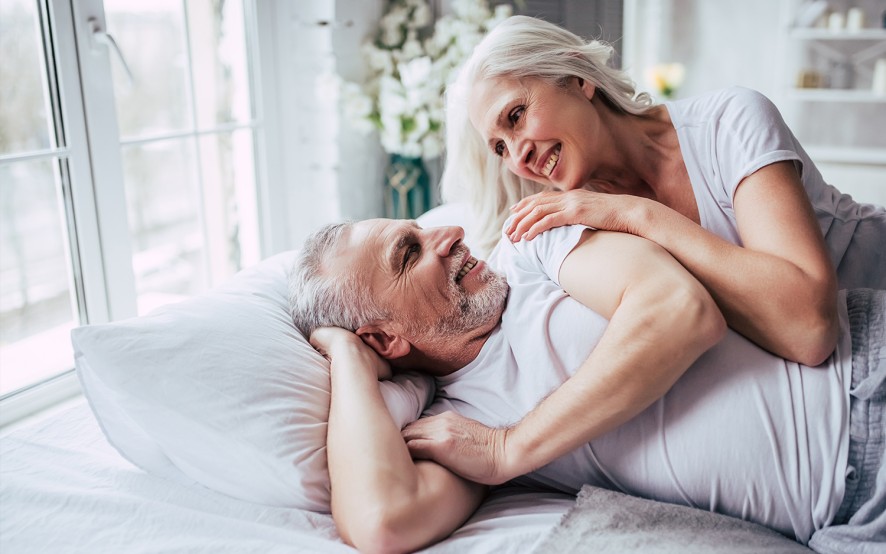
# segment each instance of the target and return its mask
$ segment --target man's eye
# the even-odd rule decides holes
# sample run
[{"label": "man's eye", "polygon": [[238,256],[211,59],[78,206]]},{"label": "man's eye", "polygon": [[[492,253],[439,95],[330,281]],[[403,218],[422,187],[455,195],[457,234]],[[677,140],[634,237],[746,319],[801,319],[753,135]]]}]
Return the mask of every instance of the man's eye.
[{"label": "man's eye", "polygon": [[502,141],[498,141],[494,146],[494,150],[495,154],[501,157],[504,153],[505,147],[504,143]]},{"label": "man's eye", "polygon": [[405,254],[404,259],[404,265],[409,262],[412,257],[417,256],[420,251],[420,245],[416,243],[408,247]]}]

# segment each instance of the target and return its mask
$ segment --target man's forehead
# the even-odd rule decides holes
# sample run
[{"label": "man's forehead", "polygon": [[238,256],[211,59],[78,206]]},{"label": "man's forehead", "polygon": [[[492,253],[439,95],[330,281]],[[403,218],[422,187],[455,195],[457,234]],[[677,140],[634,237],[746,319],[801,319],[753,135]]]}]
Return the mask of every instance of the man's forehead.
[{"label": "man's forehead", "polygon": [[368,264],[376,265],[380,263],[384,264],[388,253],[397,237],[404,230],[417,228],[414,221],[382,219],[371,219],[357,222],[346,229],[339,243],[329,267],[339,269],[351,269],[362,265],[364,269],[369,270]]},{"label": "man's forehead", "polygon": [[349,248],[365,250],[374,247],[383,247],[385,239],[388,239],[405,225],[410,223],[402,220],[382,219],[370,219],[357,222],[351,228],[346,238],[346,242]]}]

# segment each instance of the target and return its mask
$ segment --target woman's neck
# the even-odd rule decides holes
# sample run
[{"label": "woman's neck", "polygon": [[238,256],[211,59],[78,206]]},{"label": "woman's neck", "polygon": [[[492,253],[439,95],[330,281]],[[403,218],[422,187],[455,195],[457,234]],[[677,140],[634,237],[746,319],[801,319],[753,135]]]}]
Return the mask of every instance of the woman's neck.
[{"label": "woman's neck", "polygon": [[665,106],[661,105],[653,108],[641,117],[608,110],[604,116],[612,139],[614,163],[607,164],[589,184],[589,188],[602,192],[633,195],[653,199],[681,213],[699,223],[698,208],[680,148],[678,136]]}]

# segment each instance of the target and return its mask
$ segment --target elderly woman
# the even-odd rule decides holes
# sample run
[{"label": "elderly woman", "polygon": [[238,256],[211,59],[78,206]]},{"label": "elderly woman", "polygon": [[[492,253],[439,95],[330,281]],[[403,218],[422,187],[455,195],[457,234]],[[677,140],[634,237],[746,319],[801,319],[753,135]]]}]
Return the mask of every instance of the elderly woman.
[{"label": "elderly woman", "polygon": [[638,94],[625,74],[606,65],[612,48],[597,41],[588,42],[559,27],[534,18],[515,16],[498,25],[477,47],[447,92],[447,165],[442,183],[444,199],[469,202],[479,228],[473,229],[475,244],[482,250],[492,246],[509,214],[515,215],[505,231],[513,241],[530,238],[551,227],[576,224],[640,235],[663,246],[708,288],[732,327],[777,355],[809,365],[817,365],[833,352],[836,334],[836,289],[860,287],[886,289],[886,209],[858,203],[827,184],[784,122],[774,105],[760,93],[737,87],[654,106],[646,93]]}]

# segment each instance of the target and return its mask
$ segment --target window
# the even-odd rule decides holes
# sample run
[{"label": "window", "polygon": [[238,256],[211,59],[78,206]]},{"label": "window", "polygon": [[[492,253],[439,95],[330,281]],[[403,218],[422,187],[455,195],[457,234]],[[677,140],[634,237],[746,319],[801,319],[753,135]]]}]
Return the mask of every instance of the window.
[{"label": "window", "polygon": [[26,0],[9,0],[0,4],[0,50],[5,60],[0,66],[0,176],[0,339],[0,394],[9,393],[72,367],[72,356],[68,336],[72,328],[81,322],[82,291],[77,287],[73,270],[76,238],[69,224],[67,201],[70,197],[70,151],[61,113],[61,103],[50,38],[45,31],[48,15],[45,5]]},{"label": "window", "polygon": [[130,0],[105,0],[105,11],[110,35],[115,37],[123,56],[112,63],[128,221],[139,314],[204,289],[248,264],[259,260],[259,250],[255,209],[255,172],[253,160],[253,128],[256,124],[251,106],[243,2],[235,0],[160,0],[148,3]]},{"label": "window", "polygon": [[[7,409],[12,395],[65,375],[72,382],[71,328],[133,316],[208,288],[261,257],[259,219],[259,151],[263,130],[256,107],[258,72],[255,4],[249,0],[117,0],[70,2],[62,0],[6,0],[0,4],[0,43],[4,61],[0,66],[0,397]],[[4,409],[3,421],[16,417]]]}]

